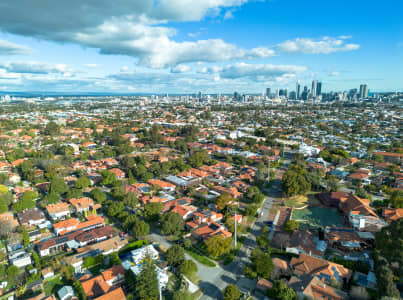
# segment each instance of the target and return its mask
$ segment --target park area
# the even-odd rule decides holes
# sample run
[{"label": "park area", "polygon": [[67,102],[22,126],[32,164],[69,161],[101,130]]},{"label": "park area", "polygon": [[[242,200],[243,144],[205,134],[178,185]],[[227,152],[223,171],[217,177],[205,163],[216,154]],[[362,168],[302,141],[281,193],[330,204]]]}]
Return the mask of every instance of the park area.
[{"label": "park area", "polygon": [[343,227],[343,219],[339,212],[335,209],[320,207],[311,207],[304,209],[300,210],[294,209],[292,215],[291,219],[308,224],[315,227],[324,227],[328,226],[337,227]]}]

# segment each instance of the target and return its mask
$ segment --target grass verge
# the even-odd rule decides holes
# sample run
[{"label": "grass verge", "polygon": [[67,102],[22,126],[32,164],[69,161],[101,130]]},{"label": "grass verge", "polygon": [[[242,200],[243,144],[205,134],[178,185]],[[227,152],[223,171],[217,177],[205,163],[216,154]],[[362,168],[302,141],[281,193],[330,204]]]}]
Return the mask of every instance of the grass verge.
[{"label": "grass verge", "polygon": [[206,257],[200,255],[190,250],[186,250],[184,251],[198,262],[206,266],[211,267],[216,267],[216,264],[212,261]]}]

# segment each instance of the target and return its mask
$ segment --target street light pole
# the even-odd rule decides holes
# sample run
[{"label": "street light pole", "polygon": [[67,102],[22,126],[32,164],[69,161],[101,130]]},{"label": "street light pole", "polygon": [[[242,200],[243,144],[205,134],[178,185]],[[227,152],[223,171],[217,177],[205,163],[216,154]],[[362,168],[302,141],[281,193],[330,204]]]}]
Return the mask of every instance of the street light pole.
[{"label": "street light pole", "polygon": [[235,209],[235,221],[234,219],[235,223],[235,231],[234,229],[235,235],[235,250],[237,246],[237,209]]}]

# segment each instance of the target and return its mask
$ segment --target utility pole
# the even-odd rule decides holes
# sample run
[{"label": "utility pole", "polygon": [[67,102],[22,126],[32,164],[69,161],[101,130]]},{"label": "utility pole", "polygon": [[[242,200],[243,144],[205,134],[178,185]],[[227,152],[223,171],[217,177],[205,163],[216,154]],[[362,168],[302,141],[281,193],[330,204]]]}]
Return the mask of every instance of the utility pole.
[{"label": "utility pole", "polygon": [[235,223],[235,228],[234,232],[235,236],[235,250],[237,246],[237,208],[235,208],[235,221],[234,219]]},{"label": "utility pole", "polygon": [[162,300],[162,294],[160,282],[160,278],[159,273],[157,277],[158,282],[159,296],[159,300]]}]

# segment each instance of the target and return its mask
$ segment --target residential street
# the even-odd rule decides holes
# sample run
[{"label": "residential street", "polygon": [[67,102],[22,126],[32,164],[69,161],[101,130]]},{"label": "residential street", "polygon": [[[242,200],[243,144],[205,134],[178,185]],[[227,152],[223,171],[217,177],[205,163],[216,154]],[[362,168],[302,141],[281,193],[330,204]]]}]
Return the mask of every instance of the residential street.
[{"label": "residential street", "polygon": [[[266,193],[270,195],[265,198],[262,207],[261,214],[253,225],[242,247],[239,251],[233,262],[225,266],[221,264],[217,264],[217,267],[212,268],[201,264],[188,255],[186,253],[186,259],[193,259],[198,266],[198,270],[197,274],[200,279],[199,286],[203,293],[200,300],[219,299],[222,297],[222,290],[229,284],[236,284],[243,274],[243,266],[249,262],[250,249],[253,249],[256,245],[256,239],[259,235],[264,224],[268,217],[274,197],[278,197],[281,193],[280,182],[279,180],[275,180],[271,188],[266,190]],[[162,236],[155,231],[150,234],[151,239],[158,243],[167,249],[173,244],[168,241]]]}]

